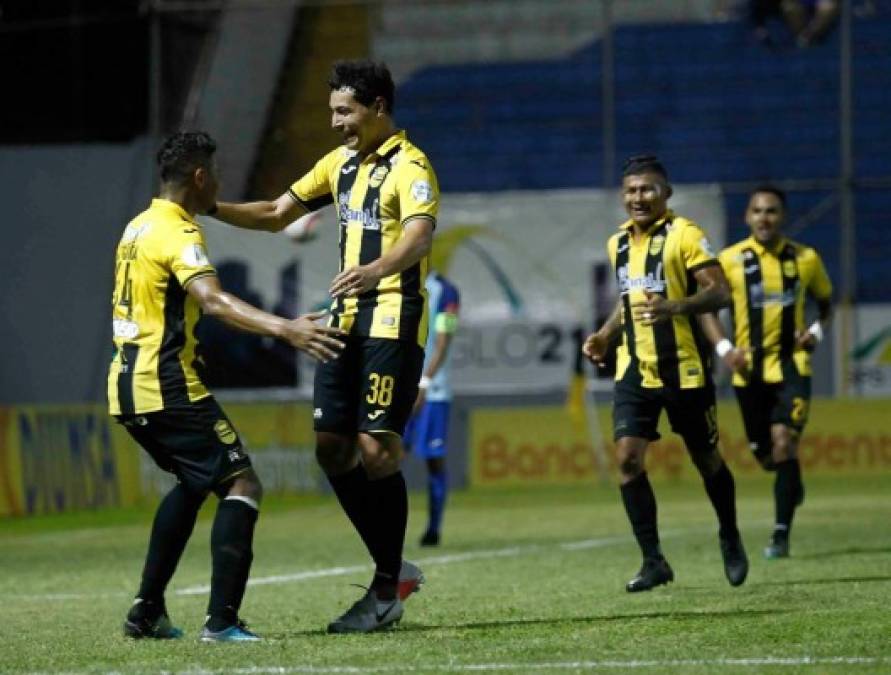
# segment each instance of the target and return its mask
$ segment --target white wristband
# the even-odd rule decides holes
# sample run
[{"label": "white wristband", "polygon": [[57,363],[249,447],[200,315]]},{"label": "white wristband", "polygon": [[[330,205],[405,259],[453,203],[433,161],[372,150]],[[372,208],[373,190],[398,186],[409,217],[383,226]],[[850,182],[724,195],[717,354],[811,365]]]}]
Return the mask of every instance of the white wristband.
[{"label": "white wristband", "polygon": [[420,380],[418,384],[418,388],[424,390],[428,389],[431,383],[431,378],[425,375],[420,378]]},{"label": "white wristband", "polygon": [[734,349],[733,343],[727,338],[723,338],[716,344],[715,349],[716,352],[719,357],[722,358],[728,353]]},{"label": "white wristband", "polygon": [[824,335],[822,326],[819,321],[816,321],[809,327],[807,332],[814,336],[817,343],[822,342]]}]

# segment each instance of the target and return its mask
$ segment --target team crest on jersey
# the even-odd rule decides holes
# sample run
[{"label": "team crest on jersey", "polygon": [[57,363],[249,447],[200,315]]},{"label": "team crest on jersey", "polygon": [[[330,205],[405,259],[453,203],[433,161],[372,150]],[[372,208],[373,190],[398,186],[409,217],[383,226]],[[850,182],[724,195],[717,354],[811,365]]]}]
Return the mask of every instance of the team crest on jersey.
[{"label": "team crest on jersey", "polygon": [[237,435],[227,420],[221,419],[214,424],[214,430],[218,437],[223,443],[232,445],[237,439]]},{"label": "team crest on jersey", "polygon": [[369,186],[376,189],[381,186],[381,185],[390,171],[390,166],[385,164],[374,167],[369,179]]},{"label": "team crest on jersey", "polygon": [[782,264],[782,268],[784,276],[791,278],[795,276],[796,272],[796,266],[793,260],[784,260]]},{"label": "team crest on jersey", "polygon": [[662,250],[664,245],[665,239],[664,235],[657,235],[651,240],[649,248],[649,253],[651,256],[655,256],[659,254]]}]

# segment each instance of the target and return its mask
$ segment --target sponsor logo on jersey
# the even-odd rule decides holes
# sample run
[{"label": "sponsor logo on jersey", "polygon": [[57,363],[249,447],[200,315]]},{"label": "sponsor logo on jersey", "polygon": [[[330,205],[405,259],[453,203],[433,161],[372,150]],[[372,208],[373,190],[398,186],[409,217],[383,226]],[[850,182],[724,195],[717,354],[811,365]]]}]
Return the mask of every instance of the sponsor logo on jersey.
[{"label": "sponsor logo on jersey", "polygon": [[237,438],[236,433],[227,420],[221,419],[214,424],[214,430],[220,440],[226,444],[231,444],[235,442]]},{"label": "sponsor logo on jersey", "polygon": [[433,201],[433,190],[431,184],[425,180],[420,179],[414,181],[411,186],[411,193],[414,200],[419,203],[428,203]]},{"label": "sponsor logo on jersey", "polygon": [[375,167],[371,173],[369,180],[369,186],[373,188],[378,188],[384,181],[390,170],[389,165],[383,164]]},{"label": "sponsor logo on jersey", "polygon": [[113,337],[133,340],[139,333],[139,327],[137,323],[133,321],[124,319],[113,319]]},{"label": "sponsor logo on jersey", "polygon": [[209,261],[204,246],[198,243],[192,243],[185,246],[181,255],[181,259],[183,263],[190,267],[200,267],[209,265]]},{"label": "sponsor logo on jersey", "polygon": [[661,252],[664,245],[665,239],[664,235],[657,235],[651,240],[649,248],[649,254],[652,256],[656,256]]},{"label": "sponsor logo on jersey", "polygon": [[791,278],[795,276],[797,271],[795,262],[791,260],[784,260],[782,264],[782,269],[784,276]]}]

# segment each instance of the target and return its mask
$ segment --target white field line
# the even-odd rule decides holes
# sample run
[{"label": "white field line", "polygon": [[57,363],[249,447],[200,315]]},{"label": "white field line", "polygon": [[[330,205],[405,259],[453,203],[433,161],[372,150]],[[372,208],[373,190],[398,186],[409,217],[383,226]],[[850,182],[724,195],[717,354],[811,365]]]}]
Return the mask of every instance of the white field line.
[{"label": "white field line", "polygon": [[228,668],[220,670],[191,669],[177,672],[183,675],[216,675],[222,673],[238,675],[285,675],[305,673],[314,674],[362,673],[467,672],[510,671],[588,670],[641,669],[662,670],[668,668],[762,668],[766,667],[837,666],[870,666],[891,665],[891,657],[828,656],[824,657],[811,656],[783,657],[764,656],[760,657],[737,658],[641,660],[588,660],[527,663],[521,662],[497,662],[469,664],[451,663],[412,665],[394,663],[383,666],[317,666],[305,665],[283,666],[256,666],[248,668]]},{"label": "white field line", "polygon": [[[502,558],[514,558],[546,552],[554,547],[534,544],[523,546],[514,546],[498,549],[482,550],[428,557],[413,561],[422,566],[447,565],[483,559]],[[291,574],[275,575],[251,578],[248,583],[249,586],[258,586],[291,583],[327,577],[344,576],[372,570],[372,564],[341,566],[296,572]],[[128,593],[100,592],[98,593],[56,593],[34,594],[11,594],[4,597],[8,600],[59,601],[126,597]],[[624,544],[633,545],[633,538],[629,535],[615,536],[558,543],[556,547],[566,551],[578,551]],[[209,585],[203,584],[173,590],[171,594],[185,596],[206,594],[210,590]],[[662,539],[703,531],[702,529],[670,530],[660,534]]]}]

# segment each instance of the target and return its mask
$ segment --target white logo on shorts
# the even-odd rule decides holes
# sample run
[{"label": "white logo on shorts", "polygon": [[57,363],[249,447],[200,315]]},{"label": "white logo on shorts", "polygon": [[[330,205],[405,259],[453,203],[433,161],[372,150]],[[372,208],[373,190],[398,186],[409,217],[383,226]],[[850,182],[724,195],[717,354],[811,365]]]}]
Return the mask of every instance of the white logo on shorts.
[{"label": "white logo on shorts", "polygon": [[323,412],[321,408],[315,408],[313,414],[313,418],[316,419],[321,419],[323,415]]}]

